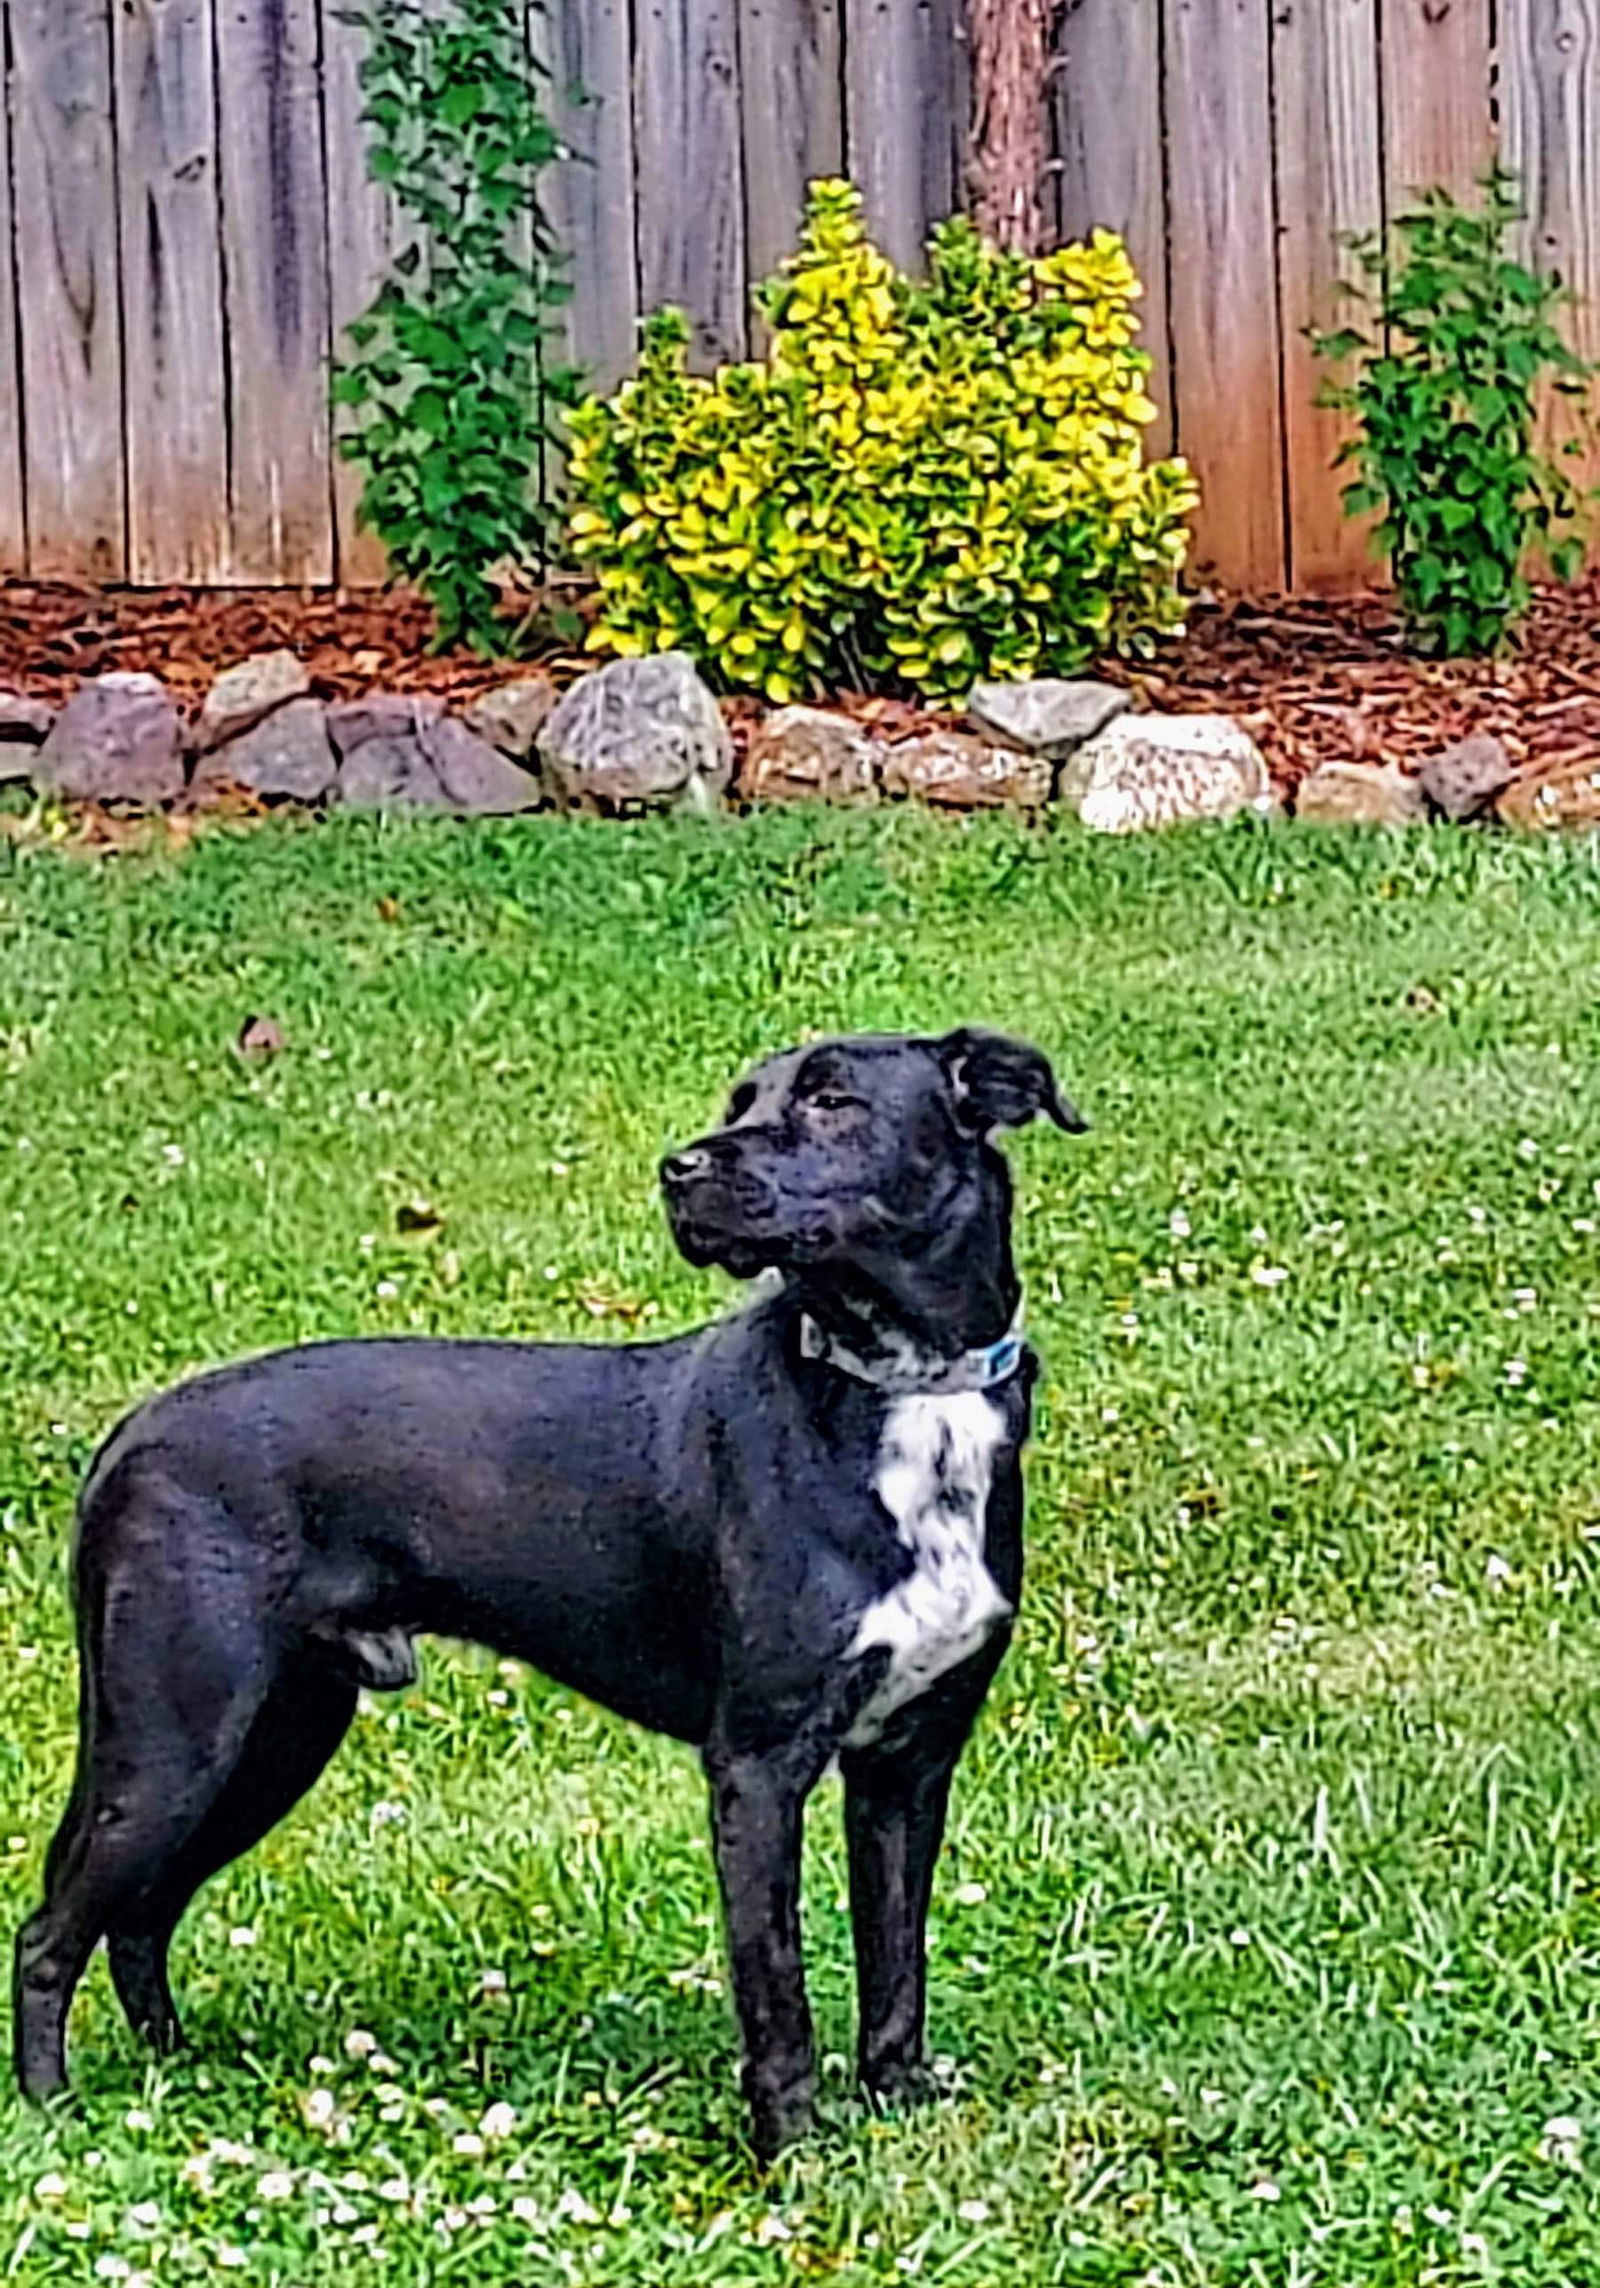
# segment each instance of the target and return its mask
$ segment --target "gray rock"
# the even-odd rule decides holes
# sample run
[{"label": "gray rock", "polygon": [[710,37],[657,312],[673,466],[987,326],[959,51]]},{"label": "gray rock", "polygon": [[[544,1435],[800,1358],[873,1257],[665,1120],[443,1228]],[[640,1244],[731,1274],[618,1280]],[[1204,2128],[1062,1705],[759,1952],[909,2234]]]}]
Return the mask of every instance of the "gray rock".
[{"label": "gray rock", "polygon": [[551,792],[568,805],[607,810],[711,805],[727,786],[733,767],[732,742],[714,699],[685,654],[669,653],[615,661],[582,679],[563,696],[542,727],[537,748]]},{"label": "gray rock", "polygon": [[182,725],[176,707],[161,680],[149,674],[113,672],[83,683],[68,702],[35,757],[34,776],[41,790],[74,801],[155,806],[175,799],[184,789]]},{"label": "gray rock", "polygon": [[241,736],[281,707],[310,693],[310,681],[304,666],[292,652],[280,649],[252,656],[225,671],[214,682],[204,701],[196,731],[196,748],[202,754]]},{"label": "gray rock", "polygon": [[537,776],[514,762],[461,721],[448,715],[421,730],[420,748],[435,770],[444,803],[455,812],[470,815],[506,815],[533,809],[541,803],[544,794]]},{"label": "gray rock", "polygon": [[1089,829],[1120,834],[1203,819],[1226,819],[1246,809],[1269,814],[1274,806],[1265,761],[1250,734],[1229,717],[1210,715],[1172,716],[1126,714],[1115,720],[1063,764],[1059,790]]},{"label": "gray rock", "polygon": [[464,719],[472,731],[515,761],[526,761],[534,753],[540,729],[557,703],[558,693],[554,682],[547,676],[537,675],[521,678],[476,696],[464,710]]},{"label": "gray rock", "polygon": [[406,695],[374,691],[357,700],[333,703],[327,710],[328,733],[341,760],[372,739],[413,737],[444,714],[443,702],[428,695]]},{"label": "gray rock", "polygon": [[886,748],[862,726],[844,715],[806,706],[785,706],[760,724],[751,738],[740,775],[739,790],[744,799],[758,802],[819,799],[842,802],[871,801],[877,792]]},{"label": "gray rock", "polygon": [[1048,757],[998,746],[971,733],[940,730],[886,749],[882,779],[887,794],[913,797],[935,806],[965,810],[1007,807],[1040,808],[1051,800],[1056,767]]},{"label": "gray rock", "polygon": [[56,719],[56,710],[46,701],[9,691],[0,691],[0,742],[38,745],[46,738]]},{"label": "gray rock", "polygon": [[378,734],[361,740],[340,766],[336,789],[338,801],[353,807],[442,809],[449,806],[436,769],[415,736],[403,734]]},{"label": "gray rock", "polygon": [[33,742],[0,735],[0,784],[32,780],[38,748]]},{"label": "gray rock", "polygon": [[229,740],[203,757],[194,775],[193,788],[199,798],[232,784],[264,796],[281,796],[312,804],[326,796],[334,782],[337,766],[322,703],[310,697],[290,700],[243,735]]},{"label": "gray rock", "polygon": [[1402,826],[1416,823],[1424,817],[1424,805],[1418,781],[1393,764],[1379,766],[1334,762],[1325,764],[1299,785],[1294,812],[1300,822],[1330,826]]},{"label": "gray rock", "polygon": [[1093,737],[1129,707],[1129,694],[1099,681],[1042,678],[1023,682],[989,682],[976,684],[968,698],[968,717],[976,729],[1014,748],[1060,760]]},{"label": "gray rock", "polygon": [[1425,762],[1419,775],[1420,791],[1431,811],[1454,824],[1472,822],[1492,815],[1500,797],[1510,788],[1517,772],[1502,742],[1492,734],[1482,733],[1467,737]]}]

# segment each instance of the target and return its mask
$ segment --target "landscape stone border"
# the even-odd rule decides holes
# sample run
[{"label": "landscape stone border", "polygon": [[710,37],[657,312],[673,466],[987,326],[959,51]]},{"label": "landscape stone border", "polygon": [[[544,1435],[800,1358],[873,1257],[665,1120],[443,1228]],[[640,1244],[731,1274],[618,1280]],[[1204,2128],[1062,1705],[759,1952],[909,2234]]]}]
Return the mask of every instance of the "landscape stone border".
[{"label": "landscape stone border", "polygon": [[[114,672],[84,681],[58,713],[40,700],[0,691],[0,782],[28,782],[43,798],[122,811],[219,808],[236,803],[428,811],[498,817],[552,807],[610,815],[810,800],[863,805],[909,799],[947,811],[1067,809],[1093,830],[1116,833],[1276,810],[1266,764],[1247,728],[1228,716],[1139,713],[1122,688],[1088,679],[976,685],[966,717],[898,740],[842,712],[795,704],[758,720],[739,759],[722,709],[685,654],[610,661],[561,691],[546,674],[516,674],[454,713],[439,698],[373,690],[360,699],[324,703],[296,655],[279,649],[231,665],[218,676],[191,726],[157,676]],[[1411,777],[1394,766],[1330,762],[1300,785],[1295,811],[1307,824],[1375,826],[1494,819],[1536,827],[1600,822],[1600,770],[1567,765],[1517,777],[1500,741],[1482,735],[1459,742]]]}]

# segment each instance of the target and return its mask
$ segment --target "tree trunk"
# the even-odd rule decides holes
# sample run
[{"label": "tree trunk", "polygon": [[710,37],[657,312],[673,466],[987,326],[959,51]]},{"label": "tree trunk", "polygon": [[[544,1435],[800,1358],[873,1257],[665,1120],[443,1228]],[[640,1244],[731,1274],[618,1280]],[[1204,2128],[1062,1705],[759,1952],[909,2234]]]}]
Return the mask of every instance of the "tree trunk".
[{"label": "tree trunk", "polygon": [[1038,252],[1044,235],[1042,193],[1048,159],[1046,91],[1052,33],[1061,0],[968,0],[973,92],[967,176],[974,220],[983,232],[1005,246],[1025,252]]}]

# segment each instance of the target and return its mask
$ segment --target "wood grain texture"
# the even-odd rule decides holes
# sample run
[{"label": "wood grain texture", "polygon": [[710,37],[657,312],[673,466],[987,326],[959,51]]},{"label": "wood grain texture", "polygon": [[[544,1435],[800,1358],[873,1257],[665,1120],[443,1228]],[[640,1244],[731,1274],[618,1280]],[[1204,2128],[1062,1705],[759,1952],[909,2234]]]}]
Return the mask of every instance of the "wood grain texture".
[{"label": "wood grain texture", "polygon": [[1169,452],[1173,435],[1172,402],[1174,382],[1170,354],[1167,279],[1167,209],[1162,126],[1160,0],[1083,0],[1062,19],[1053,89],[1059,190],[1058,227],[1063,241],[1084,239],[1098,226],[1123,236],[1144,287],[1141,343],[1153,361],[1150,387],[1161,418],[1148,434],[1151,454]]},{"label": "wood grain texture", "polygon": [[127,394],[128,572],[134,583],[209,582],[223,577],[229,558],[226,391],[211,0],[122,0],[112,15]]},{"label": "wood grain texture", "polygon": [[635,243],[635,160],[628,0],[548,0],[544,39],[551,70],[555,121],[574,155],[547,176],[552,215],[571,262],[568,273],[573,291],[567,310],[568,353],[595,387],[609,389],[631,368],[637,343],[640,296]]},{"label": "wood grain texture", "polygon": [[120,580],[126,572],[123,408],[115,167],[108,18],[103,0],[10,0],[15,221],[30,569],[37,576]]},{"label": "wood grain texture", "polygon": [[227,318],[231,355],[231,576],[240,581],[291,584],[332,580],[334,558],[328,398],[329,320],[326,185],[324,178],[316,0],[216,0]]},{"label": "wood grain texture", "polygon": [[[22,423],[18,365],[19,353],[11,187],[12,164],[9,104],[4,72],[0,69],[0,577],[19,575],[28,569]],[[0,39],[4,38],[4,8],[0,4]]]},{"label": "wood grain texture", "polygon": [[753,286],[771,274],[795,246],[809,182],[819,177],[839,175],[844,163],[842,24],[838,0],[740,0],[740,51],[748,265]]},{"label": "wood grain texture", "polygon": [[1178,382],[1177,444],[1195,470],[1203,495],[1199,559],[1230,585],[1281,586],[1286,570],[1282,503],[1283,457],[1273,216],[1267,14],[1257,0],[1169,0],[1166,49],[1173,346]]},{"label": "wood grain texture", "polygon": [[[400,244],[396,206],[389,191],[371,181],[368,170],[368,133],[361,120],[363,101],[359,78],[365,40],[357,27],[338,20],[333,9],[325,6],[323,26],[323,86],[328,212],[328,265],[331,344],[336,360],[348,347],[345,329],[369,307]],[[342,586],[380,585],[386,574],[386,556],[380,542],[360,528],[357,512],[362,486],[361,472],[337,452],[340,419],[330,414],[330,446],[337,577]]]},{"label": "wood grain texture", "polygon": [[1363,306],[1336,296],[1335,284],[1349,273],[1349,259],[1337,243],[1341,233],[1376,230],[1382,220],[1382,161],[1379,136],[1377,22],[1372,0],[1280,0],[1273,26],[1278,166],[1279,267],[1291,582],[1313,592],[1347,591],[1370,585],[1376,575],[1366,526],[1344,517],[1340,494],[1349,473],[1332,471],[1333,454],[1349,433],[1349,419],[1314,404],[1325,373],[1303,333],[1308,324],[1326,329],[1359,320]]},{"label": "wood grain texture", "polygon": [[[1587,358],[1600,357],[1600,0],[1501,0],[1499,20],[1499,80],[1504,157],[1520,177],[1528,211],[1523,253],[1536,269],[1557,277],[1578,299],[1561,317],[1564,337]],[[1576,423],[1570,403],[1558,397],[1551,400],[1544,420],[1547,442],[1559,448],[1570,439],[1583,449],[1569,462],[1574,477],[1590,486],[1600,481],[1600,453],[1595,436]]]},{"label": "wood grain texture", "polygon": [[1466,193],[1492,156],[1490,0],[1382,0],[1382,107],[1388,211],[1392,214],[1418,190],[1440,185]]},{"label": "wood grain texture", "polygon": [[868,225],[882,250],[903,267],[921,271],[929,227],[957,207],[966,129],[967,71],[958,0],[843,0],[846,164],[850,175],[863,192]]},{"label": "wood grain texture", "polygon": [[646,313],[668,302],[686,308],[694,323],[693,361],[703,368],[744,354],[748,341],[743,173],[738,66],[737,0],[635,0],[633,106],[639,200],[636,219],[640,306]]}]

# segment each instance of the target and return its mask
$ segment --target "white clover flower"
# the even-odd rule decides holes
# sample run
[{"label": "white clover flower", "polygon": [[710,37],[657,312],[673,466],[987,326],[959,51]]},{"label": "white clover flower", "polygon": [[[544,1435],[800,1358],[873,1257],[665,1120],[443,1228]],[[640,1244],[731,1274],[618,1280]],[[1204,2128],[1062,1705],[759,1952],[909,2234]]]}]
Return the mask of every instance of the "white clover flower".
[{"label": "white clover flower", "polygon": [[1581,2166],[1580,2155],[1584,2135],[1582,2122],[1573,2115],[1563,2114],[1552,2117],[1545,2123],[1538,2148],[1539,2158],[1575,2170]]}]

